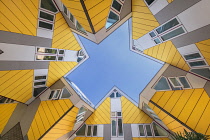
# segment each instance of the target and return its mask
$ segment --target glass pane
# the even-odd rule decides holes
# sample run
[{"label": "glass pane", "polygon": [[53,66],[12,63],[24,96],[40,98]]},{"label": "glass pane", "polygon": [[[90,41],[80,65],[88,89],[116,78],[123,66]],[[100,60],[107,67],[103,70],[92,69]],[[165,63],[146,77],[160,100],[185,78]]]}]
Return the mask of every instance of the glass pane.
[{"label": "glass pane", "polygon": [[83,107],[81,107],[78,114],[82,113],[87,111],[87,109]]},{"label": "glass pane", "polygon": [[112,136],[116,136],[116,121],[112,119]]},{"label": "glass pane", "polygon": [[118,11],[120,12],[121,7],[123,6],[115,0],[114,0],[112,6],[114,8]]},{"label": "glass pane", "polygon": [[179,77],[180,82],[181,82],[185,89],[186,88],[190,88],[190,86],[185,77]]},{"label": "glass pane", "polygon": [[139,125],[139,132],[140,136],[145,136],[143,125]]},{"label": "glass pane", "polygon": [[51,91],[51,93],[49,97],[49,99],[52,99],[53,96],[55,91]]},{"label": "glass pane", "polygon": [[59,56],[61,57],[58,57],[58,60],[61,61],[63,60],[63,57]]},{"label": "glass pane", "polygon": [[67,9],[63,4],[64,12],[67,16]]},{"label": "glass pane", "polygon": [[165,130],[155,123],[152,123],[155,136],[167,136],[168,134]]},{"label": "glass pane", "polygon": [[157,33],[159,34],[175,26],[179,24],[178,20],[176,18],[172,20],[160,27],[156,29]]},{"label": "glass pane", "polygon": [[170,90],[170,88],[165,77],[162,77],[155,86],[154,89],[157,90]]},{"label": "glass pane", "polygon": [[46,76],[35,76],[35,80],[47,79],[46,78]]},{"label": "glass pane", "polygon": [[70,19],[74,24],[74,18],[72,14],[70,12]]},{"label": "glass pane", "polygon": [[62,93],[61,98],[69,98],[71,95],[67,89],[65,88],[64,87]]},{"label": "glass pane", "polygon": [[47,23],[40,21],[39,22],[39,27],[40,27],[52,30],[53,26],[52,24]]},{"label": "glass pane", "polygon": [[169,78],[171,82],[172,82],[175,87],[180,87],[181,85],[179,82],[179,80],[178,82],[176,78]]},{"label": "glass pane", "polygon": [[193,53],[195,54],[184,55],[185,59],[188,60],[192,59],[201,58],[201,55],[198,53]]},{"label": "glass pane", "polygon": [[87,136],[91,136],[91,126],[88,126],[87,129],[88,129],[87,132]]},{"label": "glass pane", "polygon": [[76,27],[78,30],[84,33],[86,33],[85,29],[78,23],[80,22],[77,22]]},{"label": "glass pane", "polygon": [[56,54],[57,52],[57,50],[55,49],[41,48],[37,48],[37,53],[45,53]]},{"label": "glass pane", "polygon": [[57,10],[52,1],[53,0],[41,0],[41,8],[43,8],[53,12],[57,12]]},{"label": "glass pane", "polygon": [[85,131],[86,125],[84,124],[76,133],[77,136],[85,136]]},{"label": "glass pane", "polygon": [[154,1],[155,0],[145,0],[148,5],[152,4]]},{"label": "glass pane", "polygon": [[123,136],[123,132],[122,123],[122,119],[118,119],[118,132],[119,136]]},{"label": "glass pane", "polygon": [[117,112],[117,116],[122,116],[121,112]]},{"label": "glass pane", "polygon": [[161,37],[163,41],[169,40],[170,39],[181,34],[185,32],[182,27],[179,28],[170,32],[166,34]]},{"label": "glass pane", "polygon": [[203,61],[197,61],[195,62],[188,62],[190,66],[202,66],[207,64]]},{"label": "glass pane", "polygon": [[115,96],[115,94],[113,92],[110,96],[110,98],[114,98]]},{"label": "glass pane", "polygon": [[39,88],[34,88],[33,96],[36,97],[38,95],[48,87],[41,87]]},{"label": "glass pane", "polygon": [[192,69],[191,72],[193,72],[197,74],[207,78],[210,79],[210,72],[209,68],[204,68],[202,69]]},{"label": "glass pane", "polygon": [[151,37],[155,37],[156,35],[154,32],[150,32],[149,34]]},{"label": "glass pane", "polygon": [[59,50],[59,54],[64,54],[64,50]]},{"label": "glass pane", "polygon": [[54,99],[57,99],[59,95],[60,91],[61,90],[56,90],[53,96]]},{"label": "glass pane", "polygon": [[43,12],[41,10],[40,12],[40,17],[48,20],[53,21],[54,20],[54,16]]},{"label": "glass pane", "polygon": [[93,136],[97,136],[97,126],[93,126]]},{"label": "glass pane", "polygon": [[145,125],[147,134],[147,136],[152,136],[152,133],[150,125]]},{"label": "glass pane", "polygon": [[44,81],[42,82],[36,82],[35,81],[34,86],[41,85],[45,85],[46,82]]},{"label": "glass pane", "polygon": [[49,56],[41,55],[37,55],[36,58],[36,60],[56,60],[56,56]]},{"label": "glass pane", "polygon": [[4,103],[7,99],[8,98],[4,97],[0,99],[0,103]]},{"label": "glass pane", "polygon": [[110,27],[119,20],[119,16],[117,15],[111,11],[110,12],[108,19],[106,23],[106,29]]},{"label": "glass pane", "polygon": [[157,39],[154,39],[154,41],[156,44],[160,44],[161,42],[159,38],[155,38]]},{"label": "glass pane", "polygon": [[121,97],[121,93],[120,95],[117,91],[116,96],[117,97]]}]

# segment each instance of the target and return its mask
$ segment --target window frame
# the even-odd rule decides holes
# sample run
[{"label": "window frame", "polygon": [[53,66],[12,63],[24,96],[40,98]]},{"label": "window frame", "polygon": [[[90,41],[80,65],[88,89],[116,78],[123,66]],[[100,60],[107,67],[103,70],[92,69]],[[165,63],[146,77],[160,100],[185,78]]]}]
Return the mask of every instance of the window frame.
[{"label": "window frame", "polygon": [[41,0],[39,2],[39,10],[45,11],[49,13],[56,14],[60,12],[59,9],[54,1],[55,0],[52,0],[52,2],[57,10],[57,12],[55,12],[45,9],[41,7]]},{"label": "window frame", "polygon": [[[206,60],[204,59],[197,59],[190,61],[186,61],[189,67],[192,68],[199,68],[209,66]],[[196,66],[192,66],[188,63],[193,62],[198,62],[199,61],[204,61],[205,63],[205,65]]]},{"label": "window frame", "polygon": [[[47,23],[50,22],[48,23],[54,24],[55,19],[55,15],[53,13],[47,12],[43,10],[39,10],[39,15],[38,16],[41,21],[47,21]],[[53,16],[53,21],[40,17],[40,13],[42,12]],[[41,28],[42,28],[42,27],[41,26]]]},{"label": "window frame", "polygon": [[[54,48],[40,47],[36,47],[36,54],[40,54],[41,56],[41,54],[45,55],[49,55],[47,54],[52,55],[56,55],[58,53],[58,49]],[[56,50],[56,53],[55,54],[51,53],[47,53],[39,52],[37,50],[38,48],[42,48],[47,49]]]},{"label": "window frame", "polygon": [[119,14],[113,10],[111,8],[107,17],[106,22],[107,24],[107,22],[109,18],[110,13],[112,12],[118,16],[119,18],[116,22],[107,28],[106,29],[106,24],[105,25],[106,31],[110,30],[110,29],[118,23],[119,23],[121,19],[120,18],[120,14]]},{"label": "window frame", "polygon": [[[60,98],[61,93],[61,89],[54,89],[52,90],[51,91],[49,97],[48,95],[48,100],[59,100]],[[53,98],[55,93],[55,91],[59,91],[57,98]],[[50,96],[53,90],[54,92],[52,98],[50,98]]]},{"label": "window frame", "polygon": [[[115,116],[113,117],[112,115],[110,121],[111,119],[111,138],[120,138],[124,137],[124,130],[123,122],[122,113],[121,111],[115,111]],[[121,119],[122,121],[122,128],[123,134],[122,132],[123,135],[121,136],[119,136],[119,130],[118,126],[119,128],[118,124],[118,120]],[[115,126],[116,133],[116,136],[113,136],[112,133],[112,120],[115,120],[116,124],[115,122],[116,125]],[[121,112],[121,116],[117,116],[117,112]]]},{"label": "window frame", "polygon": [[[183,86],[181,82],[178,78],[179,77],[169,77],[167,78],[174,88],[182,88]],[[177,79],[175,80],[179,82],[178,83],[181,85],[179,86],[175,86],[173,82],[171,80],[171,78]]]},{"label": "window frame", "polygon": [[[38,28],[49,31],[53,31],[54,29],[54,24],[46,21],[44,20],[38,20]],[[40,22],[39,24],[40,21],[45,23],[50,24],[52,25],[52,29],[48,29],[43,27],[40,27]]]},{"label": "window frame", "polygon": [[[111,9],[116,12],[116,13],[120,15],[121,12],[124,4],[125,3],[119,0],[114,0],[113,0],[111,5]],[[112,6],[114,2],[115,1],[117,1],[121,6],[120,11],[119,11]]]},{"label": "window frame", "polygon": [[149,6],[146,1],[147,0],[144,0],[144,1],[148,8],[149,8],[158,0],[154,0]]},{"label": "window frame", "polygon": [[[199,52],[192,52],[194,53],[190,52],[192,53],[188,53],[182,54],[182,55],[185,61],[195,60],[200,59],[204,59],[203,55]],[[198,54],[202,57],[198,58],[195,58],[186,60],[185,56],[188,55],[195,54],[196,53],[200,53]]]},{"label": "window frame", "polygon": [[[47,81],[47,75],[34,75],[34,82],[43,81]],[[36,80],[35,78],[39,76],[46,76],[46,78],[44,79],[40,79]]]},{"label": "window frame", "polygon": [[[33,83],[33,87],[36,88],[42,87],[46,87],[46,81],[34,81]],[[45,82],[45,84],[40,85],[36,85],[34,84],[39,82]]]}]

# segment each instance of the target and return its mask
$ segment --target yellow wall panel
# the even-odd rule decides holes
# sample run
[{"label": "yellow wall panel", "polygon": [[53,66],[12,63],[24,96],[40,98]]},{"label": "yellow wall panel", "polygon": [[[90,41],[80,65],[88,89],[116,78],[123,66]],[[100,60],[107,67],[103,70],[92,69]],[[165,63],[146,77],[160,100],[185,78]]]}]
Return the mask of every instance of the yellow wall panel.
[{"label": "yellow wall panel", "polygon": [[60,137],[69,132],[72,130],[75,122],[75,118],[76,118],[78,112],[78,108],[75,107],[65,115],[56,125],[52,128],[51,129],[42,139],[43,140],[52,139],[50,140],[55,140]]},{"label": "yellow wall panel", "polygon": [[10,98],[17,101],[25,103],[28,100],[32,97],[33,85],[33,70],[13,70],[9,71],[0,71],[0,95]]},{"label": "yellow wall panel", "polygon": [[53,84],[63,76],[77,65],[77,62],[50,62],[48,73],[47,86],[51,86]]},{"label": "yellow wall panel", "polygon": [[3,130],[10,118],[17,105],[17,103],[13,103],[11,104],[0,104],[0,115],[1,113],[0,118],[0,134],[1,134]]},{"label": "yellow wall panel", "polygon": [[[172,91],[165,91],[162,96],[160,96],[160,92],[156,92],[154,96],[153,96],[151,100],[182,122],[191,128],[200,133],[201,133],[205,134],[210,124],[210,120],[206,118],[210,115],[209,102],[209,97],[205,90],[203,89],[189,89],[187,90],[177,90],[172,93]],[[150,103],[149,105],[153,110],[159,117],[167,126],[169,129],[175,132],[182,130],[186,128],[172,118],[159,108],[155,108],[155,106]],[[168,102],[165,105],[164,102]]]},{"label": "yellow wall panel", "polygon": [[207,39],[209,40],[205,40],[197,43],[196,44],[201,53],[207,62],[209,66],[210,64],[210,39]]},{"label": "yellow wall panel", "polygon": [[122,109],[123,123],[150,123],[153,121],[150,117],[141,110],[126,98],[123,95],[121,98]]},{"label": "yellow wall panel", "polygon": [[12,32],[19,33],[23,34],[36,36],[37,25],[38,17],[38,0],[33,0],[33,4],[31,1],[25,0],[1,0],[0,3],[1,10],[0,8],[1,16],[1,24],[4,26],[0,26],[0,30],[2,30]]},{"label": "yellow wall panel", "polygon": [[86,124],[110,124],[111,120],[110,122],[110,98],[108,98],[110,97],[106,98],[102,104],[97,108],[96,109],[90,117],[86,120]]},{"label": "yellow wall panel", "polygon": [[53,35],[52,48],[57,48],[62,49],[73,50],[77,51],[81,49],[81,46],[80,48],[79,44],[73,34],[70,28],[66,22],[64,18],[61,13],[57,13],[59,14],[56,14],[55,21],[55,26]]},{"label": "yellow wall panel", "polygon": [[[141,37],[150,31],[159,26],[159,24],[149,9],[146,5],[143,0],[132,0],[132,14],[133,18],[132,19],[133,35],[133,39],[137,39]],[[138,33],[137,34],[136,28],[138,28],[142,30],[143,31],[138,31]],[[147,32],[144,31],[146,30]],[[135,35],[134,33],[135,30]]]},{"label": "yellow wall panel", "polygon": [[144,50],[144,54],[146,54],[153,57],[165,62],[166,62],[181,69],[188,71],[190,70],[189,66],[187,64],[175,47],[171,41],[166,41],[168,42],[165,42],[161,44],[155,46],[148,49]]},{"label": "yellow wall panel", "polygon": [[89,23],[86,16],[83,8],[80,2],[81,1],[73,1],[65,0],[61,0],[63,3],[72,14],[78,21],[83,27],[85,30],[92,33]]},{"label": "yellow wall panel", "polygon": [[[73,106],[72,102],[68,99],[64,99],[66,100],[57,100],[41,101],[41,102],[36,113],[29,130],[27,134],[28,134],[28,136],[29,140],[33,140],[34,139],[36,140],[40,138],[54,123],[58,121],[58,119],[62,116],[59,114],[63,113],[62,115],[70,109],[71,108],[67,106]],[[58,104],[55,104],[56,103]]]},{"label": "yellow wall panel", "polygon": [[167,0],[169,4],[170,3],[174,1],[173,0]]}]

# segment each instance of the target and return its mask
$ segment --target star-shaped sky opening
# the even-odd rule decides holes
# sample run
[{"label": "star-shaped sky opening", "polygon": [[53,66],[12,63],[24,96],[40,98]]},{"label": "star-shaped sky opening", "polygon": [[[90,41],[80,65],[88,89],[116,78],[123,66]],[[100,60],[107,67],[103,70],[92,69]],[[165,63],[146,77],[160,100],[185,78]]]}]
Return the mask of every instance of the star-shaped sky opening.
[{"label": "star-shaped sky opening", "polygon": [[109,91],[113,86],[116,86],[138,103],[139,99],[139,94],[145,87],[163,65],[138,54],[134,52],[130,51],[130,23],[131,22],[127,21],[99,44],[96,44],[87,39],[80,36],[79,37],[87,52],[90,58],[88,59],[76,69],[71,73],[67,76],[71,81],[75,83],[94,105],[96,105]]}]

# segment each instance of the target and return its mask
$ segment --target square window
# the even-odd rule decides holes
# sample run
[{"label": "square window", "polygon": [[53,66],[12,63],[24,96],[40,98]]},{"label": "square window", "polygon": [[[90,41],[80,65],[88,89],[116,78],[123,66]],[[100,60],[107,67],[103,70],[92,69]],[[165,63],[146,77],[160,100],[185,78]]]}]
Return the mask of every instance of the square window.
[{"label": "square window", "polygon": [[114,0],[112,6],[112,7],[118,11],[119,13],[120,11],[122,6],[118,1]]}]

